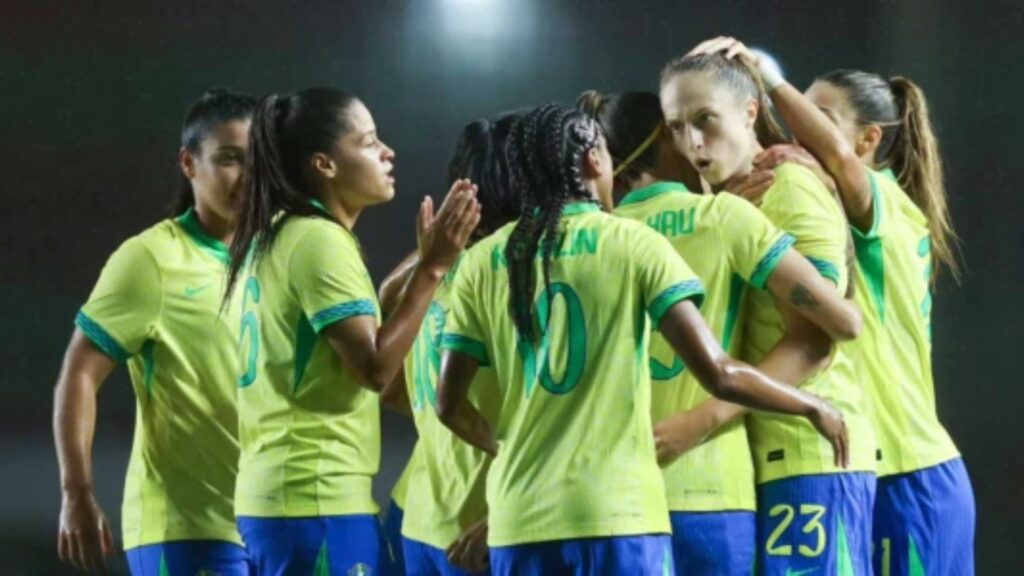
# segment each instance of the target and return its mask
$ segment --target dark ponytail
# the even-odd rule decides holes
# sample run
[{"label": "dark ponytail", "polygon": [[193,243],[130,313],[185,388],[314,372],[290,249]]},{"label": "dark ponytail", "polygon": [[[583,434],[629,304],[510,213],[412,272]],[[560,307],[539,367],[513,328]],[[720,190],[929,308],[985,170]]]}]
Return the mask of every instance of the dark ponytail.
[{"label": "dark ponytail", "polygon": [[[239,120],[247,120],[252,116],[257,100],[250,96],[219,88],[215,88],[206,92],[188,108],[183,122],[181,134],[181,147],[196,156],[200,156],[202,140],[217,126],[224,123]],[[178,216],[195,205],[194,191],[189,180],[178,170],[179,178],[178,190],[174,201],[170,207],[170,216]]]},{"label": "dark ponytail", "polygon": [[941,157],[929,116],[928,107],[923,91],[909,79],[899,76],[886,80],[879,75],[855,70],[835,70],[819,77],[818,81],[826,82],[842,90],[857,116],[856,121],[859,126],[878,125],[882,131],[882,137],[874,155],[875,164],[883,168],[891,168],[901,187],[925,215],[928,223],[933,259],[938,265],[933,266],[932,280],[936,279],[941,265],[945,265],[958,281],[960,268],[956,253],[957,238],[949,213]]},{"label": "dark ponytail", "polygon": [[[591,198],[583,183],[583,164],[585,153],[600,145],[600,129],[595,122],[580,111],[555,104],[548,104],[528,112],[512,126],[508,146],[508,161],[514,190],[522,197],[522,210],[518,221],[509,238],[505,251],[510,283],[510,309],[515,325],[521,336],[534,343],[540,336],[533,317],[533,303],[536,285],[536,256],[541,253],[544,293],[550,301],[550,277],[551,263],[560,239],[558,227],[564,206],[571,201]],[[550,316],[550,304],[547,309]]]},{"label": "dark ponytail", "polygon": [[637,180],[643,172],[650,173],[658,169],[660,138],[663,129],[663,117],[658,96],[650,92],[626,92],[604,95],[591,90],[581,94],[577,100],[577,107],[598,122],[605,136],[609,152],[614,162],[617,181],[627,183]]},{"label": "dark ponytail", "polygon": [[448,180],[449,186],[459,179],[468,179],[478,186],[477,199],[481,206],[481,220],[473,234],[474,240],[485,237],[519,216],[522,206],[521,198],[512,187],[507,157],[508,141],[511,128],[522,115],[514,112],[504,114],[492,120],[482,119],[471,122],[464,127],[457,141],[456,147],[448,168]]},{"label": "dark ponytail", "polygon": [[[351,130],[346,113],[358,99],[346,92],[330,88],[311,88],[293,94],[268,96],[259,102],[251,125],[246,166],[246,195],[232,246],[225,300],[232,292],[241,270],[248,263],[256,267],[272,243],[275,229],[289,216],[296,215],[326,218],[339,224],[334,217],[314,207],[310,201],[317,200],[313,186],[307,180],[305,165],[315,152],[331,153],[339,137]],[[285,217],[274,219],[282,211]]]}]

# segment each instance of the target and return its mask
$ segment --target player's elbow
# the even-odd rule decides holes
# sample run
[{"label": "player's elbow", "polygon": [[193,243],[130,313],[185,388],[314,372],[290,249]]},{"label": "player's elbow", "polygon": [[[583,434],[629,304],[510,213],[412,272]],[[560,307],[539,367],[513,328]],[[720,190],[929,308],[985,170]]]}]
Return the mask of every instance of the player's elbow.
[{"label": "player's elbow", "polygon": [[741,385],[733,370],[732,371],[728,359],[722,359],[724,360],[716,364],[714,369],[702,382],[708,393],[718,399],[730,402],[736,402],[740,399],[741,395],[740,391]]},{"label": "player's elbow", "polygon": [[857,338],[863,330],[863,318],[861,313],[857,306],[850,301],[840,316],[839,321],[834,328],[832,335],[835,340],[840,342],[849,341]]},{"label": "player's elbow", "polygon": [[389,374],[379,367],[371,367],[361,376],[360,380],[363,386],[368,389],[379,394],[384,393],[387,389],[389,384],[393,378],[393,374]]},{"label": "player's elbow", "polygon": [[852,168],[863,170],[863,163],[857,155],[855,150],[846,139],[837,134],[832,142],[831,149],[831,153],[825,158],[823,158],[826,170],[833,175],[840,175]]},{"label": "player's elbow", "polygon": [[442,394],[439,386],[436,402],[435,411],[438,418],[446,427],[451,427],[457,411],[457,404],[449,394]]}]

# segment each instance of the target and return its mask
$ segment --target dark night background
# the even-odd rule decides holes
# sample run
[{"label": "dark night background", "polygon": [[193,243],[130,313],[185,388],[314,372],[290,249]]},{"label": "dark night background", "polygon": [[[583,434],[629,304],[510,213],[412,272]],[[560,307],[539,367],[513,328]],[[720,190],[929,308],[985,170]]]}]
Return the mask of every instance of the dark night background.
[{"label": "dark night background", "polygon": [[[159,220],[173,195],[180,121],[187,104],[208,87],[218,85],[258,94],[324,84],[351,89],[368,102],[384,138],[397,152],[397,198],[364,214],[357,228],[377,281],[413,246],[415,202],[424,194],[443,195],[446,163],[459,128],[473,118],[549,100],[572,101],[581,90],[653,89],[662,63],[709,36],[728,33],[776,53],[794,84],[805,87],[816,73],[841,66],[913,77],[927,92],[943,150],[954,218],[962,239],[968,274],[960,287],[943,277],[934,308],[934,359],[939,412],[965,456],[978,501],[977,566],[982,575],[1012,573],[1020,561],[1024,505],[1024,451],[1021,447],[1022,364],[1024,253],[1021,144],[1024,126],[1017,113],[1023,86],[1024,5],[1018,1],[849,2],[791,1],[651,1],[435,0],[323,2],[13,2],[0,2],[0,313],[0,382],[4,398],[0,412],[0,574],[60,574],[55,548],[59,494],[50,423],[52,391],[76,309],[87,296],[107,256],[125,239]],[[120,538],[119,508],[135,410],[126,372],[120,368],[102,390],[94,455],[97,493]],[[385,454],[377,484],[378,501],[383,503],[412,443],[412,426],[390,415],[385,418]]]}]

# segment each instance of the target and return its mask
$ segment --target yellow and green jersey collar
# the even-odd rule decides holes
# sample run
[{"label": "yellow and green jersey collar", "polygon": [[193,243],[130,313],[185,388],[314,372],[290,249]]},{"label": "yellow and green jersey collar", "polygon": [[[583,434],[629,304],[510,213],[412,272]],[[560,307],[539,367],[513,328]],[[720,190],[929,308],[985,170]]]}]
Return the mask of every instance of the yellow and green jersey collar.
[{"label": "yellow and green jersey collar", "polygon": [[580,202],[575,202],[565,205],[562,211],[562,216],[572,216],[592,212],[599,212],[600,208],[598,205],[590,201],[578,201]]},{"label": "yellow and green jersey collar", "polygon": [[688,193],[690,192],[684,184],[676,182],[662,181],[643,188],[631,191],[619,202],[619,206],[623,206],[642,202],[666,193],[673,192],[679,192]]},{"label": "yellow and green jersey collar", "polygon": [[230,265],[230,255],[228,247],[222,242],[208,235],[202,227],[195,212],[195,207],[190,207],[187,211],[175,219],[189,237],[198,247],[226,265]]}]

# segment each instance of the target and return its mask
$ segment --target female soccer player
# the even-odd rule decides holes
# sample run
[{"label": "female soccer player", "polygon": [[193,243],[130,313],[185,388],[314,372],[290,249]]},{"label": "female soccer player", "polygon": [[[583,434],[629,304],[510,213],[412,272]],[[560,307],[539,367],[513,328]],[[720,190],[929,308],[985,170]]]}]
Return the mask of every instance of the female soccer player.
[{"label": "female soccer player", "polygon": [[[696,309],[704,294],[701,283],[664,238],[645,225],[602,213],[595,200],[611,208],[611,160],[598,126],[578,110],[548,104],[528,113],[511,128],[508,159],[514,189],[523,200],[520,218],[471,248],[461,263],[452,288],[452,307],[441,343],[445,353],[438,390],[438,413],[443,423],[468,442],[496,456],[487,481],[492,572],[499,574],[627,573],[660,575],[671,569],[672,559],[664,486],[657,465],[651,428],[648,362],[649,317],[713,394],[760,408],[805,415],[817,425],[842,457],[846,440],[841,415],[821,399],[775,381],[725,355]],[[501,392],[501,407],[494,431],[467,398],[468,388],[480,366],[493,366]]]},{"label": "female soccer player", "polygon": [[872,417],[878,439],[878,487],[874,513],[874,568],[876,574],[972,574],[975,508],[971,483],[957,449],[936,415],[931,364],[931,287],[941,265],[958,272],[954,251],[955,238],[948,211],[940,157],[923,92],[911,81],[900,76],[888,80],[866,72],[839,69],[819,77],[804,96],[767,67],[739,42],[723,38],[721,48],[758,63],[775,104],[798,140],[819,157],[833,175],[851,223],[858,269],[856,296],[866,318],[865,336],[855,344],[860,376],[875,407]]},{"label": "female soccer player", "polygon": [[[683,180],[700,178],[676,148],[665,129],[658,95],[646,91],[602,95],[592,91],[583,94],[577,104],[599,122],[615,165],[615,191],[622,196],[614,214],[644,222],[664,234],[705,284],[706,296],[700,311],[729,354],[738,355],[742,351],[743,309],[748,285],[769,291],[780,304],[792,310],[784,337],[758,368],[774,378],[800,383],[810,377],[830,355],[830,342],[802,324],[818,325],[840,341],[857,335],[861,318],[854,303],[843,299],[800,253],[790,249],[794,238],[780,231],[750,203],[731,194],[705,195],[690,193]],[[753,465],[740,407],[709,397],[661,335],[654,334],[651,343],[652,410],[659,460],[662,464],[673,528],[672,543],[677,574],[750,574],[755,552],[755,486]],[[679,457],[680,451],[714,432],[714,439]]]},{"label": "female soccer player", "polygon": [[119,362],[127,362],[137,399],[137,419],[122,508],[123,542],[132,574],[194,574],[204,571],[226,575],[248,575],[247,557],[234,523],[233,500],[239,450],[235,396],[237,306],[230,301],[221,315],[219,294],[224,286],[231,242],[243,193],[241,178],[255,98],[216,89],[203,95],[185,114],[179,162],[184,180],[172,219],[165,220],[123,243],[107,262],[87,303],[79,311],[55,394],[54,428],[63,491],[58,549],[62,560],[84,570],[102,570],[115,548],[109,525],[92,492],[91,449],[96,420],[96,394]]},{"label": "female soccer player", "polygon": [[[799,420],[783,416],[753,414],[747,419],[758,482],[758,570],[766,574],[785,574],[803,570],[820,570],[823,574],[870,573],[870,517],[874,496],[874,438],[862,404],[862,395],[851,361],[841,346],[837,346],[829,366],[802,386],[840,405],[846,416],[851,435],[850,468],[838,468],[811,428]],[[756,71],[741,61],[706,51],[702,45],[686,56],[669,62],[663,69],[660,94],[665,121],[679,149],[715,190],[727,190],[731,181],[752,171],[754,156],[766,145],[783,141],[779,131],[762,107],[763,93]],[[760,210],[778,227],[795,237],[796,247],[841,294],[848,290],[847,225],[841,206],[809,169],[786,163],[775,170],[776,180],[763,197]],[[781,310],[767,293],[751,293],[744,347],[744,359],[758,363],[779,341],[785,327]]]},{"label": "female soccer player", "polygon": [[313,88],[290,94],[267,96],[259,105],[253,118],[247,193],[231,258],[227,294],[238,284],[242,306],[241,335],[243,373],[238,377],[241,450],[235,506],[239,529],[260,574],[379,573],[380,531],[370,487],[379,462],[379,408],[377,392],[385,393],[409,351],[434,292],[480,218],[471,183],[456,181],[435,219],[429,197],[422,202],[417,225],[421,259],[409,281],[409,287],[387,321],[378,326],[376,295],[352,229],[364,208],[389,201],[394,196],[393,151],[379,139],[372,116],[362,102],[346,92],[329,88]]},{"label": "female soccer player", "polygon": [[[458,263],[438,289],[410,355],[406,359],[404,375],[418,433],[418,466],[408,483],[409,492],[415,495],[406,499],[403,533],[406,568],[408,575],[464,575],[485,568],[487,563],[485,482],[491,459],[487,454],[463,442],[439,421],[436,414],[436,383],[440,362],[440,339],[450,307],[450,288],[458,269]],[[520,204],[510,185],[505,153],[508,134],[518,115],[510,112],[492,120],[479,120],[469,123],[460,134],[448,172],[450,183],[464,178],[478,184],[477,198],[481,206],[481,221],[471,238],[474,243],[519,216]],[[498,406],[498,391],[493,370],[484,369],[477,372],[469,399],[490,419],[495,420]],[[404,285],[415,257],[401,264],[382,285],[381,302],[394,301]]]}]

